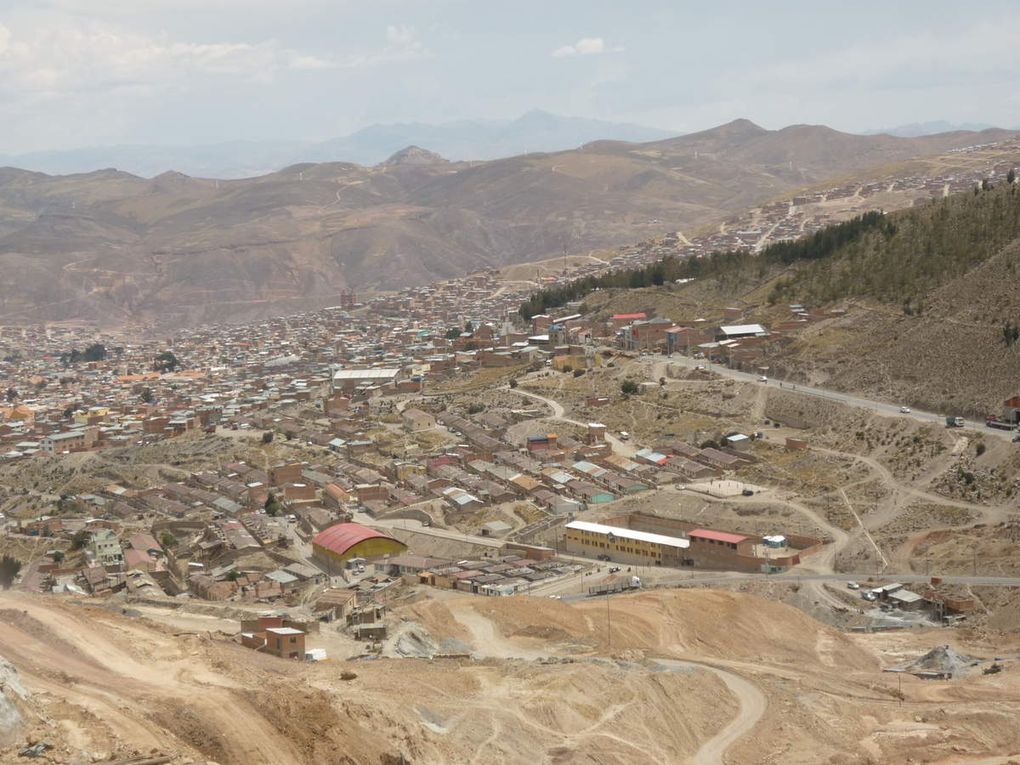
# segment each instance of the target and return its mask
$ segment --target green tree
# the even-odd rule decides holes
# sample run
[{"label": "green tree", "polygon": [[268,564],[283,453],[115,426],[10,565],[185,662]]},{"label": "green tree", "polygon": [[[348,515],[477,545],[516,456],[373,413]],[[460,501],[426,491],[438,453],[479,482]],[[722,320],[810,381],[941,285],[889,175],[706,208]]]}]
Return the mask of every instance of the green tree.
[{"label": "green tree", "polygon": [[5,397],[7,402],[11,403],[17,400],[19,397],[18,391],[13,387],[9,387],[5,393]]},{"label": "green tree", "polygon": [[620,385],[621,391],[625,397],[637,394],[639,390],[638,384],[634,381],[630,379],[624,379]]},{"label": "green tree", "polygon": [[160,540],[161,545],[165,548],[172,548],[177,546],[178,541],[174,535],[168,531],[164,531],[161,535]]},{"label": "green tree", "polygon": [[261,440],[262,444],[269,444],[273,442],[274,436],[274,431],[269,431],[263,432]]},{"label": "green tree", "polygon": [[6,590],[10,588],[22,567],[21,561],[9,555],[5,554],[0,559],[0,588]]},{"label": "green tree", "polygon": [[172,351],[163,351],[154,358],[153,370],[159,372],[171,372],[181,367],[180,361]]},{"label": "green tree", "polygon": [[264,509],[267,514],[273,517],[279,516],[283,511],[283,505],[276,497],[274,493],[270,492],[264,505]]},{"label": "green tree", "polygon": [[91,362],[96,361],[101,361],[106,359],[108,354],[106,347],[101,343],[93,343],[87,347],[81,357],[85,361]]},{"label": "green tree", "polygon": [[151,388],[146,386],[141,391],[139,397],[142,402],[148,404],[152,403],[155,399],[154,393]]},{"label": "green tree", "polygon": [[65,554],[62,550],[57,550],[52,553],[52,559],[54,563],[58,564],[62,563],[65,559]]},{"label": "green tree", "polygon": [[1006,180],[1007,184],[1011,185],[1015,183],[1016,179],[1016,174],[1015,169],[1011,168],[1007,173]]},{"label": "green tree", "polygon": [[79,550],[85,547],[88,543],[90,539],[90,533],[85,530],[80,530],[73,535],[71,542],[71,550]]},{"label": "green tree", "polygon": [[449,328],[444,335],[447,340],[453,340],[459,337],[461,333],[461,330],[454,328]]}]

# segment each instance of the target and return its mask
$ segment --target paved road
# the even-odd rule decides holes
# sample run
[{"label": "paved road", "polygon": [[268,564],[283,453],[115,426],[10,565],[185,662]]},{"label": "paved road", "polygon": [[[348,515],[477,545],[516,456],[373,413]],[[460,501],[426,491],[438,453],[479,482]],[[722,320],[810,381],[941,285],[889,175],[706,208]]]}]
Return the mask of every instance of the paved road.
[{"label": "paved road", "polygon": [[1020,577],[1004,577],[973,575],[958,575],[882,573],[883,574],[857,572],[824,574],[808,573],[799,574],[794,571],[782,574],[732,573],[719,575],[679,577],[675,579],[662,579],[656,583],[667,586],[681,586],[687,584],[706,584],[730,582],[743,579],[767,579],[771,581],[785,581],[796,583],[813,581],[820,582],[837,582],[860,581],[871,579],[905,584],[929,582],[932,576],[941,577],[943,584],[1010,587],[1020,587]]},{"label": "paved road", "polygon": [[[870,579],[877,582],[908,584],[928,583],[933,575],[883,573],[885,574],[866,573],[813,574],[815,573],[758,574],[731,572],[726,574],[703,576],[696,575],[671,579],[658,579],[645,585],[644,589],[673,588],[688,586],[735,584],[742,581],[753,580],[788,583],[792,585],[806,583],[845,583],[851,581],[864,582]],[[941,575],[942,584],[999,587],[1013,587],[1020,588],[1020,577],[965,576],[959,575]],[[570,602],[585,600],[592,597],[586,594],[566,594],[559,596],[563,601]]]},{"label": "paved road", "polygon": [[[711,364],[704,360],[696,359],[681,355],[675,355],[667,359],[657,358],[653,368],[662,372],[653,371],[653,378],[664,376],[665,365],[672,364],[692,368],[702,365],[710,371],[727,378],[776,387],[800,395],[817,397],[871,410],[877,413],[908,418],[923,422],[935,423],[945,425],[945,415],[917,410],[913,410],[909,413],[900,413],[899,405],[867,399],[840,392],[812,386],[788,383],[784,381],[770,380],[766,383],[758,383],[760,375],[731,369],[719,364]],[[958,430],[975,431],[1008,441],[1012,440],[1013,432],[986,427],[983,423],[965,421],[964,427]]]}]

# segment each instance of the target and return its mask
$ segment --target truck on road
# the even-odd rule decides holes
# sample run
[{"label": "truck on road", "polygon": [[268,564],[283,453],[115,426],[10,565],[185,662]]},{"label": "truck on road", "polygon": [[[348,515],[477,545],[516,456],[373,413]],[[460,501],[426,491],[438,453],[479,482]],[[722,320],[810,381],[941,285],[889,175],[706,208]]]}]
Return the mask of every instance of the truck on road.
[{"label": "truck on road", "polygon": [[945,419],[945,424],[947,428],[958,427],[964,427],[964,421],[962,417],[956,416],[947,416]]},{"label": "truck on road", "polygon": [[623,579],[616,581],[603,583],[589,587],[588,596],[597,596],[613,594],[641,588],[641,579],[637,576],[632,576],[627,579]]},{"label": "truck on road", "polygon": [[992,414],[987,416],[985,422],[987,427],[1006,430],[1013,430],[1017,429],[1017,423],[1012,422],[1002,419],[1000,419],[997,415]]}]

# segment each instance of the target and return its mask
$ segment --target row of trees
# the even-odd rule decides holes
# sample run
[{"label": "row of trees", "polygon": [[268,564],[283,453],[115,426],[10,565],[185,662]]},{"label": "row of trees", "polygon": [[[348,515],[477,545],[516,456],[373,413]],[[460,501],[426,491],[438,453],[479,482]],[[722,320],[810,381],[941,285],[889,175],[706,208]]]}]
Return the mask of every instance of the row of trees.
[{"label": "row of trees", "polygon": [[905,313],[916,313],[924,307],[932,291],[960,276],[999,252],[1009,243],[1020,237],[1020,198],[1014,185],[1003,185],[976,195],[958,194],[892,216],[896,224],[884,227],[882,236],[873,232],[845,244],[823,261],[808,264],[791,272],[771,291],[770,300],[777,303],[791,300],[823,304],[849,297],[866,296],[895,305],[903,305]]},{"label": "row of trees", "polygon": [[720,278],[751,272],[763,277],[776,266],[786,266],[803,261],[813,261],[827,258],[840,248],[859,239],[867,232],[880,231],[885,238],[895,234],[896,226],[878,211],[866,213],[851,220],[826,227],[813,234],[794,241],[774,243],[763,249],[758,255],[742,250],[718,251],[703,257],[682,259],[671,255],[648,265],[626,269],[618,269],[602,275],[585,277],[564,285],[545,288],[533,294],[520,308],[520,315],[526,319],[578,299],[598,289],[651,287],[686,279]]},{"label": "row of trees", "polygon": [[[59,358],[63,367],[74,366],[82,362],[89,362],[102,361],[110,357],[110,350],[102,343],[92,343],[82,351],[77,348],[61,353]],[[173,371],[181,367],[180,361],[172,351],[163,351],[156,356],[152,367],[154,371],[163,372]],[[123,349],[113,349],[118,352]]]}]

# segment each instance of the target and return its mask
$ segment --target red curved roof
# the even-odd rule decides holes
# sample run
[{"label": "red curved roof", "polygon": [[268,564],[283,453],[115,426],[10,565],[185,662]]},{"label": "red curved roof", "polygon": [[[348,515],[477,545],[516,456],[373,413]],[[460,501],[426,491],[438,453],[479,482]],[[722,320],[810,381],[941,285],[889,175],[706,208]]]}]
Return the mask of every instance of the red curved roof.
[{"label": "red curved roof", "polygon": [[312,543],[342,555],[355,545],[363,541],[375,538],[391,539],[393,538],[357,523],[341,523],[323,530],[313,538]]}]

